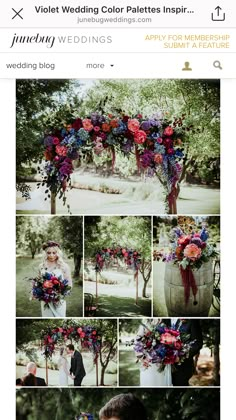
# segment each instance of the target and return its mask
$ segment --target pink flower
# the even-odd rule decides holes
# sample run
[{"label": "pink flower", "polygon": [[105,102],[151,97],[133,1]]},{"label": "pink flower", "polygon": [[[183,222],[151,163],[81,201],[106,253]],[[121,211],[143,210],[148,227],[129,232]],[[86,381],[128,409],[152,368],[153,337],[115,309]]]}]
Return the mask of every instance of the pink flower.
[{"label": "pink flower", "polygon": [[163,161],[163,156],[160,154],[156,154],[155,153],[154,160],[157,164],[161,164]]},{"label": "pink flower", "polygon": [[168,333],[163,333],[165,334],[161,334],[160,342],[163,344],[169,344],[167,345],[175,344],[177,340],[172,334]]},{"label": "pink flower", "polygon": [[174,149],[173,148],[169,148],[167,151],[167,154],[172,155],[174,154]]},{"label": "pink flower", "polygon": [[94,129],[95,133],[96,132],[100,131],[100,127],[99,126],[95,126]]},{"label": "pink flower", "polygon": [[138,118],[142,119],[142,114],[138,114],[137,117]]},{"label": "pink flower", "polygon": [[160,136],[158,139],[157,137],[157,141],[160,145],[163,141],[163,140]]},{"label": "pink flower", "polygon": [[202,250],[201,252],[201,250],[197,245],[193,244],[188,244],[184,250],[184,256],[188,258],[193,261],[195,261],[200,258]]},{"label": "pink flower", "polygon": [[146,140],[147,135],[146,134],[143,130],[139,130],[135,132],[134,137],[134,142],[138,144],[143,144]]},{"label": "pink flower", "polygon": [[57,137],[53,137],[53,143],[54,145],[58,145],[60,142],[60,141]]},{"label": "pink flower", "polygon": [[173,130],[171,126],[167,126],[169,127],[166,127],[164,131],[164,135],[168,136],[172,136],[173,134]]},{"label": "pink flower", "polygon": [[57,145],[56,148],[56,153],[60,156],[66,156],[67,154],[67,150],[66,146],[61,146]]},{"label": "pink flower", "polygon": [[90,119],[85,119],[82,121],[83,127],[86,131],[91,131],[93,128],[93,126]]},{"label": "pink flower", "polygon": [[140,126],[140,124],[138,120],[136,119],[130,119],[128,122],[128,128],[131,132],[135,133],[139,130]]}]

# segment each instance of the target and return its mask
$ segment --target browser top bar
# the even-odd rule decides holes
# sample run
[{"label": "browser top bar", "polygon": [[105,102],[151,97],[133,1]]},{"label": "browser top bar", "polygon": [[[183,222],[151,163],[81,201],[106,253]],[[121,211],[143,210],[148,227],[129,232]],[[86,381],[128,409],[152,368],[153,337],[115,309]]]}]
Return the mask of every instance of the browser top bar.
[{"label": "browser top bar", "polygon": [[138,0],[116,0],[104,0],[98,3],[98,0],[88,0],[88,2],[81,2],[77,0],[45,0],[41,1],[37,0],[30,4],[27,0],[13,1],[0,5],[0,27],[22,28],[43,27],[65,27],[69,28],[88,27],[160,27],[170,27],[174,28],[181,27],[224,28],[235,27],[236,3],[228,0],[223,1],[209,0],[206,2],[197,2],[194,0],[159,0],[158,2],[153,0],[147,0],[144,5],[142,1]]}]

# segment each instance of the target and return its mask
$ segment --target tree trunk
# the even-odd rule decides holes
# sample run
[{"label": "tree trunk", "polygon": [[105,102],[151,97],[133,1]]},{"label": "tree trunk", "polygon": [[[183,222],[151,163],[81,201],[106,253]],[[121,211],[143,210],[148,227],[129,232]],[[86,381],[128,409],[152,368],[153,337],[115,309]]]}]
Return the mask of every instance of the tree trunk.
[{"label": "tree trunk", "polygon": [[82,256],[75,253],[74,256],[74,277],[78,278],[80,274],[81,266]]},{"label": "tree trunk", "polygon": [[105,385],[104,380],[105,376],[105,372],[107,365],[103,366],[102,365],[100,380],[100,386],[104,386]]},{"label": "tree trunk", "polygon": [[142,297],[146,298],[146,291],[147,285],[150,279],[152,266],[151,263],[147,262],[144,260],[143,259],[140,269],[140,271],[143,277],[144,283],[142,291]]},{"label": "tree trunk", "polygon": [[148,279],[146,282],[144,278],[144,283],[142,291],[142,297],[144,298],[148,297],[146,295],[146,289],[148,281]]}]

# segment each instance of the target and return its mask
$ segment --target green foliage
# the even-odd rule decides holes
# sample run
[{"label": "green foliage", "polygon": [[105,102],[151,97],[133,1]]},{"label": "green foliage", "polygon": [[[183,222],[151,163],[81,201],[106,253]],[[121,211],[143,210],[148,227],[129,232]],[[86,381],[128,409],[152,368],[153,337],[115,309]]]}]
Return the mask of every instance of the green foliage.
[{"label": "green foliage", "polygon": [[139,217],[129,216],[115,216],[105,217],[107,216],[99,217],[89,216],[85,218],[85,258],[94,258],[96,251],[103,248],[119,246],[134,248],[142,254],[142,258],[150,260],[151,254],[151,218],[143,216]]},{"label": "green foliage", "polygon": [[71,81],[67,80],[48,80],[42,79],[20,80],[16,80],[16,135],[17,143],[16,164],[17,178],[24,176],[26,172],[25,164],[29,165],[42,159],[43,153],[43,148],[42,139],[44,135],[45,129],[51,126],[57,126],[69,121],[74,118],[73,114],[73,110],[77,108],[80,102],[73,91],[77,85]]}]

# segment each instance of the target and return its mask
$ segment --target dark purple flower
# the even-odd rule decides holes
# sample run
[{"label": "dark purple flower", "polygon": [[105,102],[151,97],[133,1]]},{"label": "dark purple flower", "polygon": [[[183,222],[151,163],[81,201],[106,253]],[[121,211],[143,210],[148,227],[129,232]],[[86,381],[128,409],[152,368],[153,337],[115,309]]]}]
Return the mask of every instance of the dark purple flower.
[{"label": "dark purple flower", "polygon": [[141,125],[141,129],[145,131],[148,131],[151,127],[151,121],[147,120],[148,121],[143,121]]},{"label": "dark purple flower", "polygon": [[149,150],[144,150],[143,154],[140,157],[140,162],[141,164],[144,169],[150,167],[153,162],[154,154],[155,153]]}]

